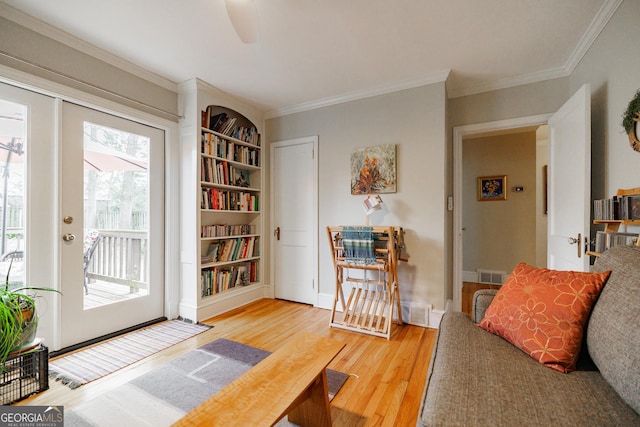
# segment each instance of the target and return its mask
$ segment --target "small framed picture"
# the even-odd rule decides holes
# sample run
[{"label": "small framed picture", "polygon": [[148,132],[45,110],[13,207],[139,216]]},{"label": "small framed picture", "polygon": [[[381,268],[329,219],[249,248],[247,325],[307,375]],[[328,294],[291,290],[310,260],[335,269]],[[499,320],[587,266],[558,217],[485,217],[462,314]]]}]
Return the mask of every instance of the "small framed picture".
[{"label": "small framed picture", "polygon": [[506,200],[507,179],[507,175],[501,175],[499,176],[492,176],[478,177],[478,201],[491,201]]}]

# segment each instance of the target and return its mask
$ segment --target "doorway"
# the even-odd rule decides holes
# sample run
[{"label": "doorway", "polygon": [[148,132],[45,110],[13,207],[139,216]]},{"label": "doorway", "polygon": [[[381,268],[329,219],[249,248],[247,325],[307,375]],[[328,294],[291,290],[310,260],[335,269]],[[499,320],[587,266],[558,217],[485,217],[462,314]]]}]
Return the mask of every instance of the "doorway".
[{"label": "doorway", "polygon": [[[462,126],[454,128],[453,152],[454,166],[454,193],[455,207],[453,217],[454,236],[453,273],[453,297],[454,309],[458,311],[462,310],[462,285],[464,281],[463,252],[464,231],[462,202],[464,193],[463,148],[463,140],[475,137],[518,132],[522,129],[534,129],[547,123],[551,115],[541,115],[472,125]],[[512,185],[507,176],[507,186]],[[485,203],[501,203],[497,201],[484,202]]]},{"label": "doorway", "polygon": [[[476,289],[497,289],[519,261],[538,267],[546,267],[547,257],[547,216],[545,210],[544,176],[548,159],[545,126],[534,126],[487,134],[473,135],[463,140],[462,178],[464,183],[462,200],[463,234],[463,292],[462,309],[470,306],[472,294]],[[504,198],[486,199],[479,197],[479,178],[488,183],[493,176],[506,180],[504,188]]]},{"label": "doorway", "polygon": [[[588,271],[589,257],[585,255],[590,229],[591,129],[590,85],[585,84],[568,99],[555,113],[458,127],[454,128],[453,151],[454,169],[454,197],[461,205],[463,184],[462,179],[462,142],[465,137],[491,132],[541,125],[547,122],[549,126],[548,209],[548,224],[547,267],[551,269],[582,271]],[[454,310],[461,311],[462,272],[462,210],[459,205],[454,211],[453,258],[453,282]]]}]

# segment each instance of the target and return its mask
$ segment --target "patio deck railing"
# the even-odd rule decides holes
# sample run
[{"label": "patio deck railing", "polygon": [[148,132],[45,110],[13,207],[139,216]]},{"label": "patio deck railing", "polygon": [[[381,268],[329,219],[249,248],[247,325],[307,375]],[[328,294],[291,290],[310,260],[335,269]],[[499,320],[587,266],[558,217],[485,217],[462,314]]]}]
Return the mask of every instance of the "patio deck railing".
[{"label": "patio deck railing", "polygon": [[123,230],[99,230],[101,238],[90,262],[87,275],[88,278],[130,286],[133,291],[148,288],[149,268],[147,260],[148,236],[147,231]]}]

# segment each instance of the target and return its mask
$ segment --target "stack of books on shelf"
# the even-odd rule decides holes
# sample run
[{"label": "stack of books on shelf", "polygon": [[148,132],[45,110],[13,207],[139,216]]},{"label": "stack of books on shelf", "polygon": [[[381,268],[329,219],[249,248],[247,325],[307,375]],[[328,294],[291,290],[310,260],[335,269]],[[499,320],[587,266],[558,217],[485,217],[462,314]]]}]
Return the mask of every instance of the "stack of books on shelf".
[{"label": "stack of books on shelf", "polygon": [[215,188],[203,188],[201,192],[201,209],[210,210],[227,210],[232,211],[255,212],[259,212],[259,196],[248,192],[223,190]]},{"label": "stack of books on shelf", "polygon": [[240,237],[212,242],[209,245],[206,254],[201,257],[201,261],[204,263],[219,262],[229,262],[258,256],[258,252],[257,237],[253,236],[246,237]]},{"label": "stack of books on shelf", "polygon": [[625,246],[631,246],[636,245],[639,236],[637,233],[613,232],[597,231],[595,243],[595,251],[600,253],[604,252],[610,248],[616,246],[624,245]]},{"label": "stack of books on shelf", "polygon": [[201,237],[219,237],[238,236],[254,234],[256,233],[256,226],[248,224],[235,225],[221,224],[215,224],[211,225],[203,225],[201,229]]},{"label": "stack of books on shelf", "polygon": [[240,187],[249,187],[250,182],[249,171],[243,169],[239,169],[227,163],[226,161],[203,157],[201,160],[201,180],[208,183],[228,185]]},{"label": "stack of books on shelf", "polygon": [[215,107],[209,106],[206,111],[202,111],[202,126],[216,132],[242,141],[253,145],[260,146],[260,135],[255,127],[250,127],[236,126],[237,118],[229,116],[228,114],[223,112],[215,114],[212,109]]},{"label": "stack of books on shelf", "polygon": [[259,161],[259,150],[245,146],[235,144],[233,141],[226,140],[210,133],[203,133],[201,140],[201,153],[212,156],[242,163],[253,166],[260,166]]},{"label": "stack of books on shelf", "polygon": [[594,200],[594,220],[610,221],[611,220],[631,220],[635,221],[640,220],[640,195],[628,195],[626,196],[614,196],[609,199]]},{"label": "stack of books on shelf", "polygon": [[255,262],[248,262],[230,266],[209,268],[201,271],[201,293],[202,297],[213,295],[240,286],[246,286],[257,281],[257,276],[258,264]]}]

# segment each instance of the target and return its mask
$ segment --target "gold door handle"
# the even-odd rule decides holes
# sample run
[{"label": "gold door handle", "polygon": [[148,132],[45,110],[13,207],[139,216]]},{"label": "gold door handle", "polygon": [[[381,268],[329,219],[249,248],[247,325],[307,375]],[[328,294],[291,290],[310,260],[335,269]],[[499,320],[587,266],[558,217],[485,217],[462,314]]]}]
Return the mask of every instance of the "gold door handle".
[{"label": "gold door handle", "polygon": [[579,233],[577,238],[569,237],[568,242],[570,245],[574,244],[578,244],[577,245],[578,258],[580,258],[582,253],[582,248],[581,239],[582,241],[581,233]]},{"label": "gold door handle", "polygon": [[71,242],[75,240],[75,235],[70,233],[67,233],[62,236],[63,241],[67,242]]}]

